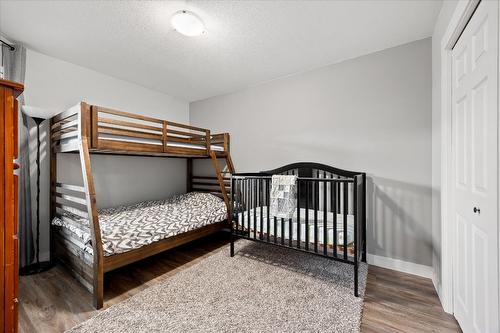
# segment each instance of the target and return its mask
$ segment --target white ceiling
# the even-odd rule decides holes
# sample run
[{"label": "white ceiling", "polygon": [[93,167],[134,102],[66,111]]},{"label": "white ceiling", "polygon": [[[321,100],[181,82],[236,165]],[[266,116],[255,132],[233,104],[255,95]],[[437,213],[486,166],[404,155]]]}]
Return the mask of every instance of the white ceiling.
[{"label": "white ceiling", "polygon": [[[441,6],[441,1],[371,1],[187,1],[164,2],[156,1],[106,1],[94,2],[60,1],[0,1],[0,31],[8,37],[25,43],[29,48],[119,78],[167,93],[187,101],[193,101],[229,92],[287,75],[330,64],[379,50],[431,36],[434,24]],[[193,10],[205,21],[207,33],[198,37],[184,37],[170,27],[170,15],[181,9]]]}]

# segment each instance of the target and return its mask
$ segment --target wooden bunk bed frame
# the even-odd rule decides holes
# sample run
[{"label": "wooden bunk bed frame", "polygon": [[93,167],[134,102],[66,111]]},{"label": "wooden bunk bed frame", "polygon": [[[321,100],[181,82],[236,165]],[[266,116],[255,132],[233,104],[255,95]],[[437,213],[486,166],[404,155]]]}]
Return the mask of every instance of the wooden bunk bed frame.
[{"label": "wooden bunk bed frame", "polygon": [[[149,245],[123,253],[104,257],[90,156],[91,153],[104,154],[130,155],[187,158],[187,191],[211,192],[223,198],[229,211],[230,174],[235,173],[230,154],[230,138],[228,133],[211,135],[210,130],[140,115],[110,109],[81,102],[80,104],[53,117],[50,123],[51,170],[50,174],[51,182],[50,217],[51,221],[56,217],[68,219],[60,213],[69,212],[89,220],[93,256],[72,246],[56,228],[52,228],[51,239],[52,254],[70,269],[73,274],[93,295],[94,306],[98,309],[103,306],[104,273],[191,241],[208,235],[228,226],[227,221],[219,222],[155,242]],[[57,153],[79,153],[84,186],[57,182]],[[215,176],[193,176],[193,158],[210,158],[215,171]],[[221,169],[218,159],[226,159],[226,172]]]}]

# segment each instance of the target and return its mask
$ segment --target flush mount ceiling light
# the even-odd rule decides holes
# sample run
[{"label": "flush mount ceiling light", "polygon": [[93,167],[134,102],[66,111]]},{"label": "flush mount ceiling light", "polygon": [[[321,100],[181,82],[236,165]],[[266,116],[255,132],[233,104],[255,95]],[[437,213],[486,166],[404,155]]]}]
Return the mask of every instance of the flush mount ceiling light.
[{"label": "flush mount ceiling light", "polygon": [[201,19],[197,15],[193,13],[188,11],[183,10],[176,13],[172,16],[171,23],[174,29],[178,32],[184,35],[192,37],[193,36],[197,36],[205,32],[205,28],[203,23]]}]

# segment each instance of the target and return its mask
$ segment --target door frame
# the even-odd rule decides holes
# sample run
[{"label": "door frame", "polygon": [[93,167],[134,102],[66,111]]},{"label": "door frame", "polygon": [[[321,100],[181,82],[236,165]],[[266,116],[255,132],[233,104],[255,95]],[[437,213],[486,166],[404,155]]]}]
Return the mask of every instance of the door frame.
[{"label": "door frame", "polygon": [[[453,314],[453,262],[454,240],[455,234],[451,217],[453,213],[454,201],[452,181],[452,169],[453,164],[452,145],[452,58],[451,51],[474,12],[478,5],[480,0],[459,1],[452,16],[440,43],[441,73],[441,192],[441,290],[438,291],[444,311]],[[498,127],[500,130],[500,116]],[[497,223],[499,214],[497,209]],[[499,232],[498,239],[500,239],[500,227]],[[437,286],[437,281],[433,282]],[[499,259],[500,266],[500,255],[498,255]]]}]

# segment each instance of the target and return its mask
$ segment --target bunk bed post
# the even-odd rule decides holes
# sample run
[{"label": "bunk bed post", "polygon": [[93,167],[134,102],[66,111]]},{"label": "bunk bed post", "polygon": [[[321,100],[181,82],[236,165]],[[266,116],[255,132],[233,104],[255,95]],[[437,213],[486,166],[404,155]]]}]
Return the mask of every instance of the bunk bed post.
[{"label": "bunk bed post", "polygon": [[229,133],[224,133],[223,136],[224,140],[223,141],[224,147],[224,151],[228,154],[229,154],[230,148],[230,138]]},{"label": "bunk bed post", "polygon": [[[52,136],[52,127],[54,123],[53,117],[51,118],[49,124],[49,137],[50,143],[49,147],[50,151],[50,212],[50,222],[56,217],[56,195],[57,173],[57,154],[54,145],[53,145],[55,140]],[[54,259],[54,250],[55,252],[54,238],[52,235],[52,225],[51,223],[49,232],[50,244],[50,262],[52,263]]]},{"label": "bunk bed post", "polygon": [[89,117],[87,117],[88,119],[88,124],[90,124],[87,128],[87,133],[89,133],[87,137],[89,138],[90,146],[92,148],[98,148],[98,124],[99,120],[98,113],[98,107],[94,106],[90,106],[91,112]]},{"label": "bunk bed post", "polygon": [[205,133],[206,149],[207,154],[208,156],[211,152],[211,137],[210,130],[206,130]]},{"label": "bunk bed post", "polygon": [[193,186],[192,187],[193,169],[193,159],[191,158],[187,158],[187,179],[186,190],[188,193],[193,191],[192,190]]},{"label": "bunk bed post", "polygon": [[90,123],[90,106],[82,101],[80,110],[78,114],[78,123],[80,127],[78,134],[78,145],[82,171],[83,180],[87,205],[88,216],[92,239],[93,253],[93,298],[94,306],[98,309],[103,307],[103,280],[104,276],[103,269],[103,253],[100,228],[98,218],[95,191],[91,166],[89,150],[89,137],[87,128]]},{"label": "bunk bed post", "polygon": [[168,147],[168,126],[168,122],[166,121],[162,121],[162,136],[163,148],[163,152],[166,152]]}]

